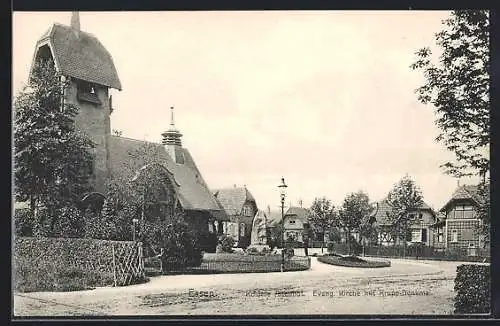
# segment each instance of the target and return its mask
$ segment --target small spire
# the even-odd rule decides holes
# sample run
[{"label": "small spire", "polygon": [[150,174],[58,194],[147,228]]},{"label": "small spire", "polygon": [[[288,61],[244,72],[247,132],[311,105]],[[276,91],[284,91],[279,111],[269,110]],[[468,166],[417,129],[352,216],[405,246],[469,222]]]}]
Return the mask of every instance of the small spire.
[{"label": "small spire", "polygon": [[78,11],[74,11],[73,13],[72,11],[71,22],[71,28],[75,30],[76,32],[80,31],[80,20],[79,13]]},{"label": "small spire", "polygon": [[174,107],[172,107],[174,106],[170,107],[171,111],[171,123],[170,123],[173,127],[174,125]]}]

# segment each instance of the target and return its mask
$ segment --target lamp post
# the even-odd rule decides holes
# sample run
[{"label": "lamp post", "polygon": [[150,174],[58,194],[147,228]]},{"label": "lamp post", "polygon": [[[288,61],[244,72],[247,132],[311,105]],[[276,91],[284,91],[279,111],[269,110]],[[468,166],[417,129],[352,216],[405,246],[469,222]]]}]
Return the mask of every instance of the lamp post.
[{"label": "lamp post", "polygon": [[133,225],[133,240],[135,243],[136,239],[136,225],[138,221],[138,219],[134,218],[132,219]]},{"label": "lamp post", "polygon": [[281,183],[278,187],[280,191],[281,207],[281,214],[282,234],[281,244],[282,248],[281,255],[282,256],[281,263],[281,272],[284,272],[284,260],[285,256],[284,247],[284,233],[285,235],[284,228],[284,206],[286,194],[286,190],[287,186],[283,177],[281,179]]}]

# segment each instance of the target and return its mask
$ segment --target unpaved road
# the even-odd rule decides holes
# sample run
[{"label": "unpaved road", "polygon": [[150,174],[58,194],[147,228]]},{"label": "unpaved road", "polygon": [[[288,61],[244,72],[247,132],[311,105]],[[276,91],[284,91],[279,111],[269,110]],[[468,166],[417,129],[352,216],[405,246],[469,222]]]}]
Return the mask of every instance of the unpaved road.
[{"label": "unpaved road", "polygon": [[391,259],[391,268],[364,269],[333,266],[318,262],[316,258],[312,258],[311,269],[307,271],[278,273],[226,274],[202,275],[177,275],[153,277],[148,283],[124,287],[108,287],[85,291],[14,293],[14,316],[136,315],[203,315],[226,314],[236,315],[295,314],[451,314],[453,310],[453,299],[455,295],[453,287],[457,267],[461,262],[420,261]]}]

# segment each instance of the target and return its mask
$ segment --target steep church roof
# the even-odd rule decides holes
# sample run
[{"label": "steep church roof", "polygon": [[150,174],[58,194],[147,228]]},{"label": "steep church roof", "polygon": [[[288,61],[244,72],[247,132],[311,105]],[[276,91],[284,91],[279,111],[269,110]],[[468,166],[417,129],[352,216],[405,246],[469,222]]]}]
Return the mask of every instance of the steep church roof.
[{"label": "steep church roof", "polygon": [[208,210],[217,218],[223,220],[228,219],[224,212],[219,206],[201,175],[189,151],[185,148],[180,149],[184,157],[184,164],[175,164],[167,152],[162,144],[131,139],[126,137],[110,136],[108,145],[109,153],[110,171],[112,175],[125,177],[131,179],[133,176],[133,172],[139,170],[145,163],[138,159],[132,159],[135,153],[147,151],[147,157],[156,158],[172,175],[178,188],[178,198],[183,208],[189,210]]},{"label": "steep church roof", "polygon": [[57,68],[62,74],[93,83],[117,89],[122,91],[122,86],[116,69],[110,54],[95,36],[89,33],[79,30],[79,21],[78,25],[72,27],[56,23],[38,40],[35,55],[40,47],[48,43]]},{"label": "steep church roof", "polygon": [[236,215],[241,214],[244,204],[248,201],[253,202],[256,208],[256,202],[252,194],[244,187],[235,187],[231,188],[225,188],[213,190],[213,194],[220,204],[225,210],[228,215]]}]

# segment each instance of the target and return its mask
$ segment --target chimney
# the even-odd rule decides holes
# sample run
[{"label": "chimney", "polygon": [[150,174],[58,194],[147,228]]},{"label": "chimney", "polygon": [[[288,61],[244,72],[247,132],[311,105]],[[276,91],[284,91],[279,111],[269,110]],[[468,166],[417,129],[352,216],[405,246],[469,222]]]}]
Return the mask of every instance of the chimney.
[{"label": "chimney", "polygon": [[78,37],[80,30],[80,21],[79,12],[75,11],[73,12],[72,13],[71,20],[71,24],[70,25],[72,29]]}]

